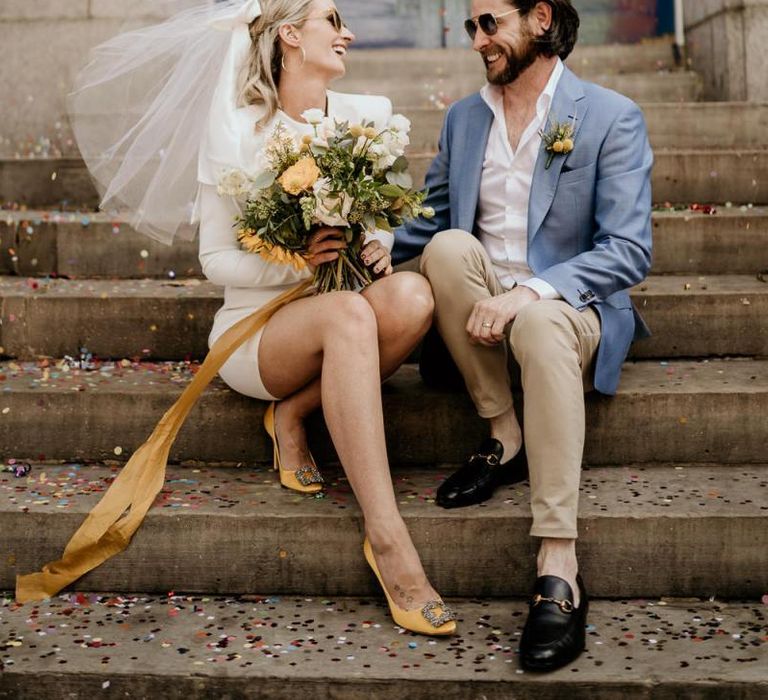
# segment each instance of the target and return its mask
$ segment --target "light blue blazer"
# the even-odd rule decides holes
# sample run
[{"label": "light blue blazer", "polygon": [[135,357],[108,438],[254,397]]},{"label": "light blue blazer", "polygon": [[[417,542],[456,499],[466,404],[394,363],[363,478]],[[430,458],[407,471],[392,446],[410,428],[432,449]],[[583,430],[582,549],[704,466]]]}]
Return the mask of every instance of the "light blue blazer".
[{"label": "light blue blazer", "polygon": [[[566,156],[556,155],[549,169],[545,169],[547,155],[543,144],[535,168],[528,213],[528,264],[535,275],[552,285],[569,304],[581,311],[593,305],[601,318],[602,337],[596,360],[594,386],[602,394],[616,393],[621,369],[632,341],[650,335],[647,327],[633,306],[627,290],[644,280],[651,266],[651,172],[653,157],[643,116],[637,105],[624,96],[577,78],[567,67],[556,88],[549,119],[561,122],[575,120],[574,150]],[[494,114],[478,93],[453,104],[447,111],[439,145],[439,153],[428,170],[425,185],[429,192],[427,204],[435,209],[435,218],[415,220],[396,231],[393,258],[399,263],[419,255],[434,234],[451,228],[476,233],[476,218],[483,162]]]}]

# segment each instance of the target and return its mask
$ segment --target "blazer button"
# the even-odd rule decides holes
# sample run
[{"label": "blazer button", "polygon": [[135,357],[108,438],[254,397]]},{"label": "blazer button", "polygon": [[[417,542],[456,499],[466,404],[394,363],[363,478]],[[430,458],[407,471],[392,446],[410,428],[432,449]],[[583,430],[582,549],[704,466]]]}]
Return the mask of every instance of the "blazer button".
[{"label": "blazer button", "polygon": [[583,303],[585,303],[592,300],[595,296],[594,292],[587,290],[589,291],[584,291],[580,293],[579,300]]}]

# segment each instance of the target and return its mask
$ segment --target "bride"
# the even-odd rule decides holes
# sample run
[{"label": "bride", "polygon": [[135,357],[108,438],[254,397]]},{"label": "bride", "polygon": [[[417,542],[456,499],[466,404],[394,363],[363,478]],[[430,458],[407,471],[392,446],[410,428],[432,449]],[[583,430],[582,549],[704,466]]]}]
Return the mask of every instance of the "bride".
[{"label": "bride", "polygon": [[[264,423],[274,443],[274,466],[284,487],[310,493],[322,489],[322,477],[308,449],[304,418],[321,406],[337,453],[365,517],[365,555],[381,580],[396,619],[402,626],[431,634],[450,634],[456,629],[451,614],[429,583],[396,504],[386,452],[380,382],[400,366],[431,325],[433,302],[430,287],[421,275],[404,272],[393,274],[390,256],[392,235],[382,231],[362,249],[363,261],[378,279],[362,292],[336,292],[297,299],[282,307],[255,336],[240,347],[221,369],[220,375],[232,389],[255,398],[271,401]],[[225,304],[217,313],[210,339],[212,344],[227,329],[300,281],[309,278],[317,265],[335,260],[344,244],[342,229],[320,228],[310,240],[309,271],[268,262],[239,248],[232,222],[241,211],[234,198],[217,194],[216,185],[222,166],[239,167],[253,161],[279,121],[300,136],[313,134],[301,115],[309,109],[320,109],[332,119],[354,123],[373,121],[378,129],[385,128],[392,113],[391,102],[385,97],[346,95],[328,91],[330,82],[344,75],[347,50],[354,37],[331,0],[261,0],[260,13],[249,25],[250,42],[244,87],[237,92],[240,106],[235,113],[239,153],[221,153],[218,114],[211,112],[208,138],[200,153],[200,258],[204,274],[214,283],[225,286]]]},{"label": "bride", "polygon": [[361,292],[335,292],[309,297],[300,292],[316,266],[336,260],[345,241],[342,229],[322,228],[314,233],[309,248],[309,272],[273,263],[239,249],[234,226],[242,203],[218,193],[217,182],[228,169],[257,170],[268,137],[279,122],[301,135],[312,131],[301,115],[312,108],[338,120],[386,127],[393,111],[387,98],[345,95],[328,91],[329,82],[345,74],[344,58],[354,37],[331,0],[227,0],[194,5],[163,23],[117,36],[95,50],[90,64],[81,72],[69,108],[81,155],[104,193],[101,208],[121,206],[136,229],[165,242],[195,229],[191,224],[199,217],[200,257],[206,277],[225,288],[225,303],[217,314],[210,337],[211,353],[177,402],[167,411],[148,440],[137,450],[68,544],[61,559],[17,580],[17,601],[43,600],[125,548],[163,485],[168,451],[189,410],[219,367],[223,379],[234,391],[271,402],[263,422],[274,443],[274,465],[285,488],[316,493],[323,481],[308,448],[303,419],[321,405],[332,440],[363,513],[365,524],[364,556],[381,583],[396,623],[423,634],[448,635],[456,630],[455,616],[431,587],[396,503],[386,451],[380,383],[404,361],[432,323],[433,303],[430,286],[421,275],[391,271],[392,236],[381,231],[365,243],[360,256],[377,279]]}]

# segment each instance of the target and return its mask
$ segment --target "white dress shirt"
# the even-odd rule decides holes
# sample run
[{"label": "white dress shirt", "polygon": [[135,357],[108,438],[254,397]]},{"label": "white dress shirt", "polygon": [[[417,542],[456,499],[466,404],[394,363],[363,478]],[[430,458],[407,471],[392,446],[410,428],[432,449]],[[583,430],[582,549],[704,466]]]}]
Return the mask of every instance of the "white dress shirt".
[{"label": "white dress shirt", "polygon": [[501,88],[486,83],[480,94],[494,114],[483,166],[476,224],[480,240],[490,256],[496,275],[505,289],[510,290],[518,284],[526,286],[537,292],[542,299],[560,299],[560,294],[548,283],[534,276],[527,263],[527,237],[529,201],[534,171],[542,141],[540,130],[546,128],[550,107],[559,81],[564,69],[562,61],[558,59],[549,81],[536,102],[536,115],[521,136],[517,149],[513,149],[508,139],[502,92]]}]

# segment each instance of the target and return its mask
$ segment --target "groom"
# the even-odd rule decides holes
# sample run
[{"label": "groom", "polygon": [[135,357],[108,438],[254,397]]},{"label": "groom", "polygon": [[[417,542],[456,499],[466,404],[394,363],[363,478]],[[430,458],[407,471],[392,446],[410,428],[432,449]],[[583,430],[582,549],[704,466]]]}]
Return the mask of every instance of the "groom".
[{"label": "groom", "polygon": [[[580,18],[569,0],[474,0],[466,28],[486,66],[488,84],[479,93],[455,103],[446,114],[438,154],[425,178],[435,218],[413,222],[397,232],[394,255],[397,263],[421,255],[421,269],[433,286],[436,303],[436,327],[460,372],[480,416],[488,419],[491,435],[439,489],[437,502],[448,509],[486,501],[498,485],[523,480],[530,471],[533,524],[530,535],[541,538],[537,579],[521,644],[521,660],[526,669],[553,670],[575,659],[584,648],[587,600],[576,557],[578,495],[585,431],[585,390],[614,395],[631,341],[649,335],[626,291],[646,278],[651,260],[651,153],[641,110],[627,98],[579,79],[562,64],[575,44]],[[511,374],[521,374],[524,403],[524,436],[512,405]],[[570,126],[572,132],[556,135],[557,124]]]}]

